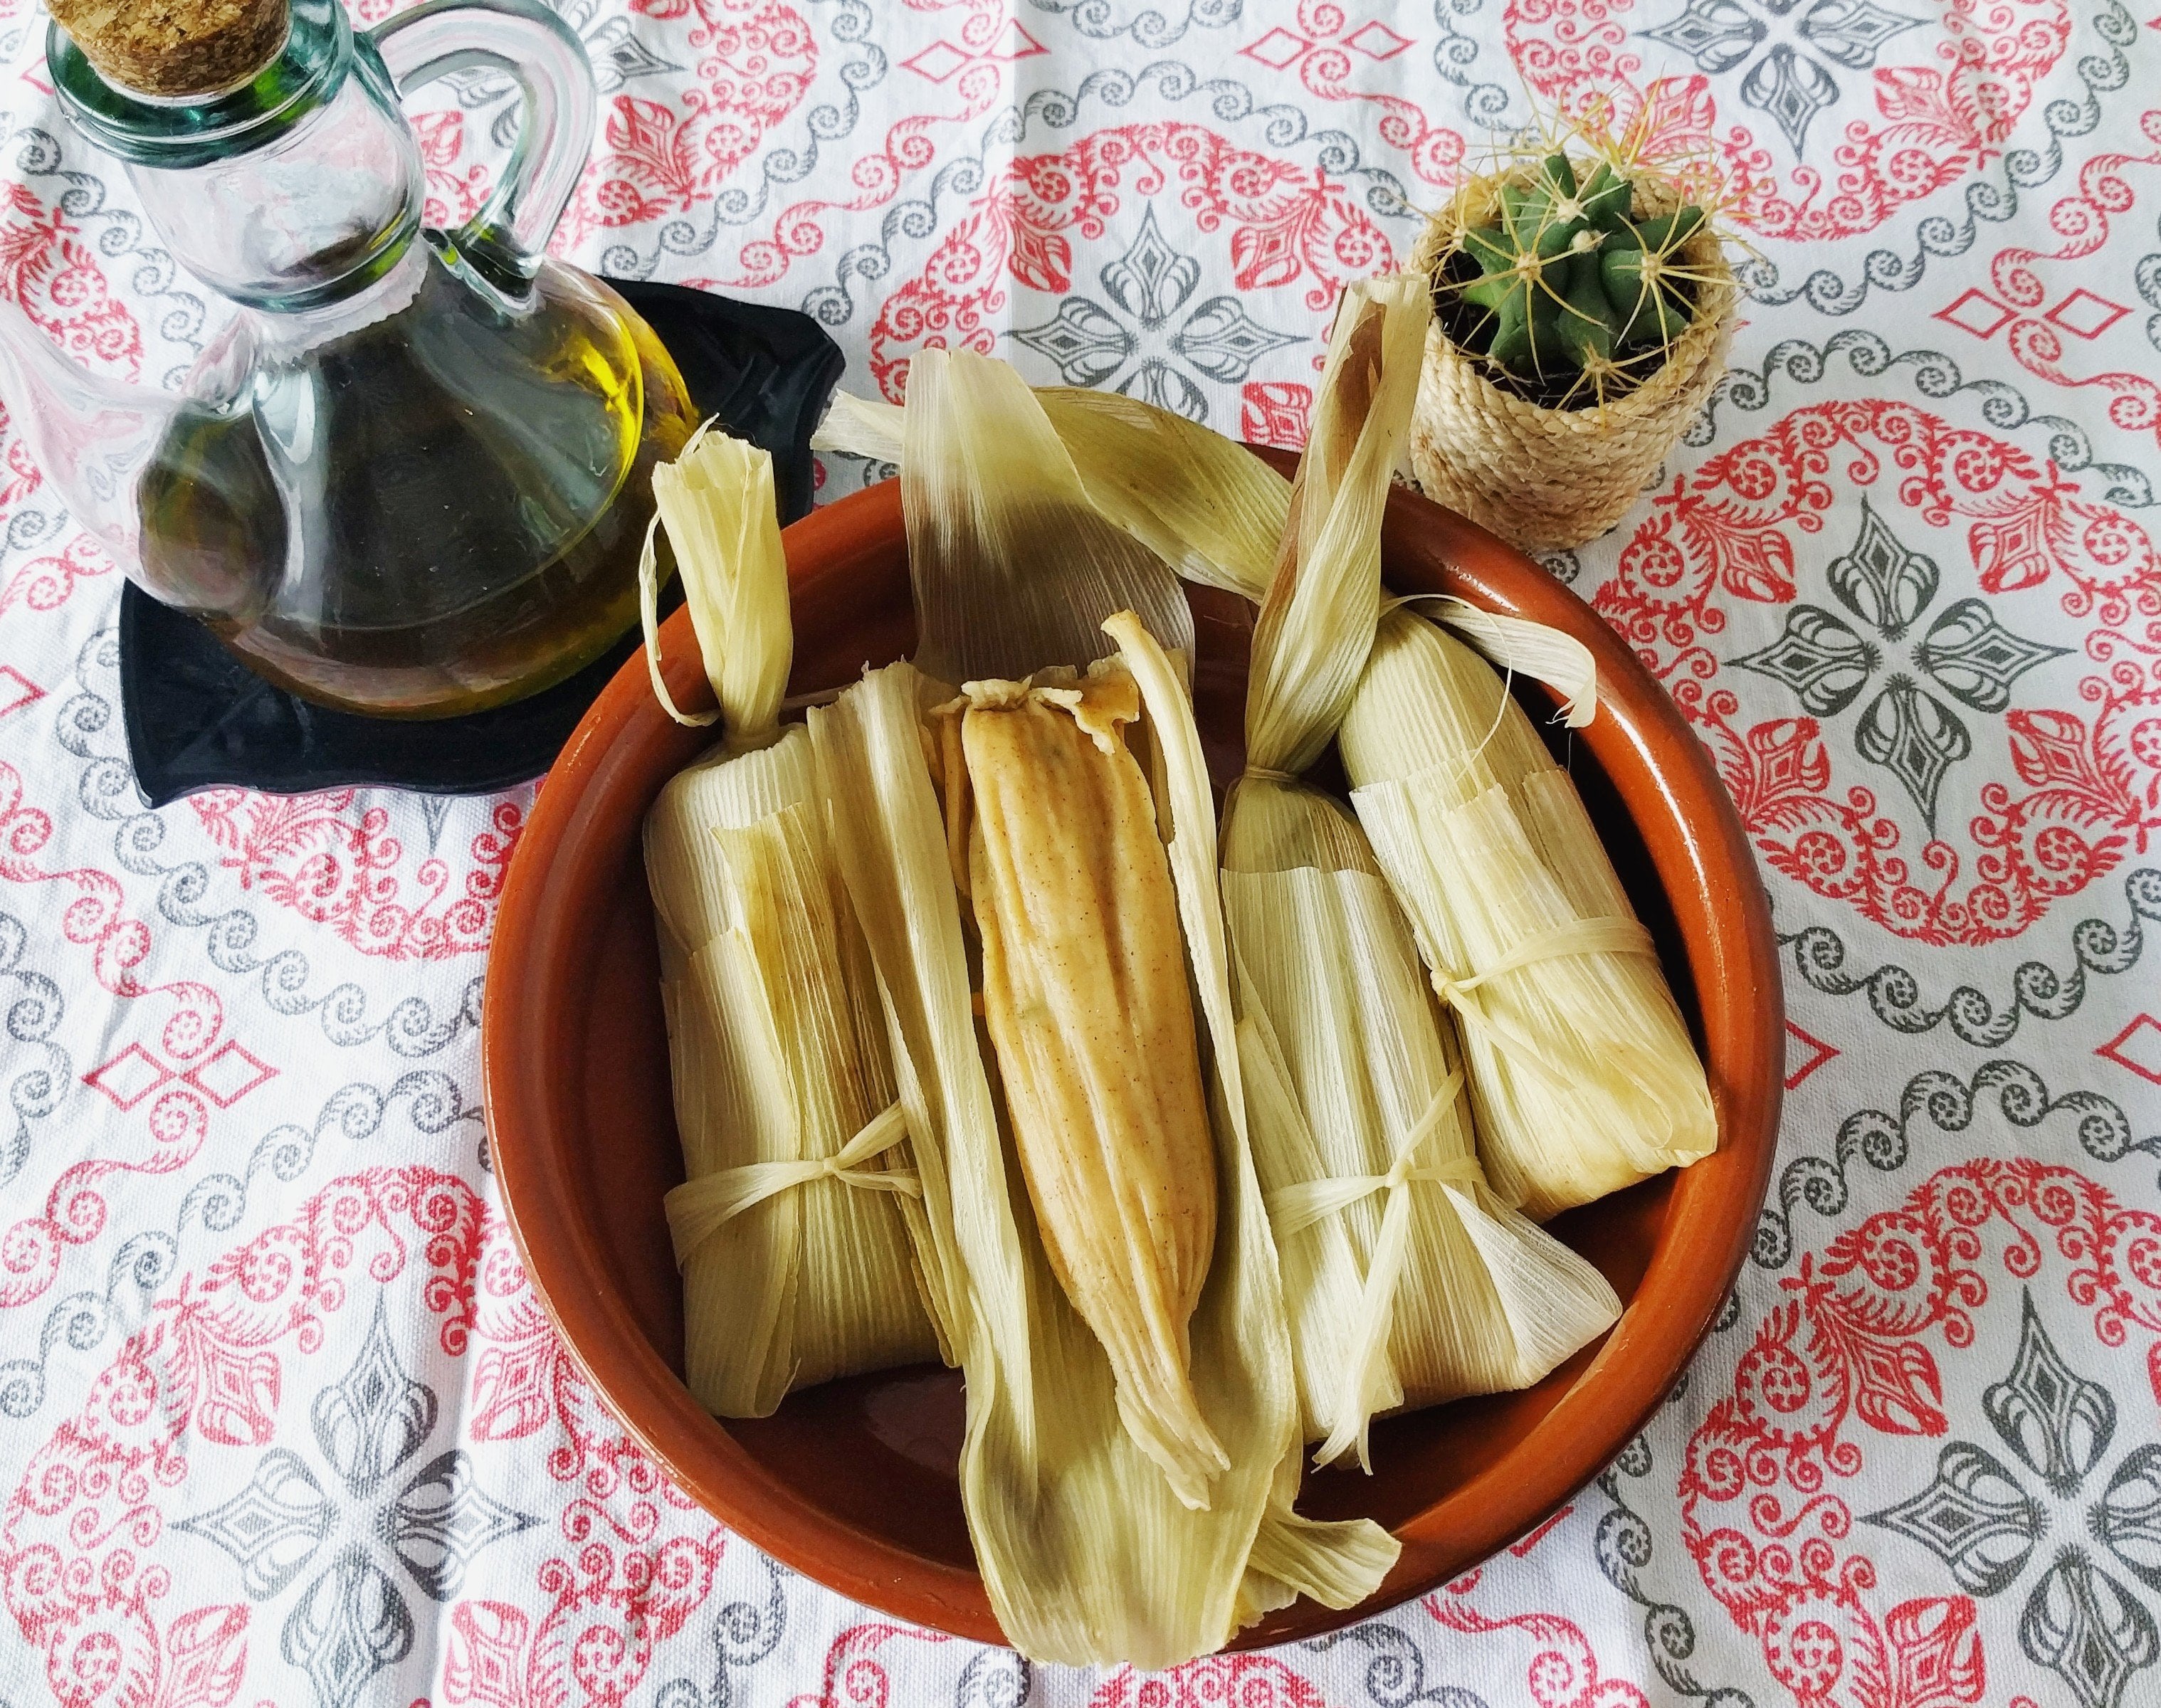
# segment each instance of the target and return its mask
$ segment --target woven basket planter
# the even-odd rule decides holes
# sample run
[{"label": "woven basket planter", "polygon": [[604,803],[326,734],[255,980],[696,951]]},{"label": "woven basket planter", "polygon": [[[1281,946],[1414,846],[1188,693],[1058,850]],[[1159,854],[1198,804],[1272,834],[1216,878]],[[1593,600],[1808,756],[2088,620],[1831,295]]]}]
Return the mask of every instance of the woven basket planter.
[{"label": "woven basket planter", "polygon": [[[1483,362],[1459,350],[1435,322],[1429,331],[1409,442],[1410,470],[1424,492],[1522,548],[1537,549],[1572,547],[1609,531],[1631,507],[1702,405],[1723,369],[1740,294],[1718,239],[1707,223],[1675,252],[1676,258],[1711,282],[1700,284],[1690,321],[1656,372],[1626,396],[1579,409],[1546,409],[1502,389],[1487,378]],[[1503,186],[1530,177],[1538,169],[1528,164],[1469,185],[1449,208],[1431,221],[1413,256],[1412,267],[1432,279],[1462,228],[1494,223]],[[1641,219],[1673,212],[1685,199],[1671,182],[1633,167],[1633,216]]]}]

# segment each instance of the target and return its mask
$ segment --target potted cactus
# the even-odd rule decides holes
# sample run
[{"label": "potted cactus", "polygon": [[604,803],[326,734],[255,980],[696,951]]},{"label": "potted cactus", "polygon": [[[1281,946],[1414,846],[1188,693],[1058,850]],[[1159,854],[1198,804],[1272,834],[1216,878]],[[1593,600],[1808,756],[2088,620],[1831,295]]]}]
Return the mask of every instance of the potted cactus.
[{"label": "potted cactus", "polygon": [[1608,530],[1630,506],[1700,409],[1721,371],[1739,294],[1711,218],[1672,180],[1608,146],[1575,159],[1563,145],[1466,182],[1450,207],[1431,221],[1413,261],[1434,280],[1435,303],[1409,448],[1412,473],[1423,490],[1515,543],[1533,549],[1573,546]]}]

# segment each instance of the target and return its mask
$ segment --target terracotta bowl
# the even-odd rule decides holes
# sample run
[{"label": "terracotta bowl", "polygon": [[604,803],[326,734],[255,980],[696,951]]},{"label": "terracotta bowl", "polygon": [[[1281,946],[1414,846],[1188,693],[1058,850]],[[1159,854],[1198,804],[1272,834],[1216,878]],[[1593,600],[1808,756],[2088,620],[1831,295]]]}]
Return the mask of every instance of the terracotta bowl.
[{"label": "terracotta bowl", "polygon": [[[482,1042],[489,1141],[518,1246],[546,1309],[602,1396],[680,1484],[718,1518],[790,1566],[875,1609],[971,1639],[1000,1640],[966,1536],[955,1478],[963,1404],[959,1374],[929,1367],[846,1380],[793,1395],[771,1419],[721,1423],[704,1414],[683,1386],[680,1299],[660,1200],[683,1176],[671,1107],[654,923],[640,857],[639,826],[659,789],[710,739],[666,719],[634,659],[595,702],[545,783],[508,875],[487,972]],[[1663,959],[1711,1069],[1721,1147],[1705,1162],[1558,1218],[1554,1231],[1601,1267],[1627,1304],[1617,1326],[1534,1388],[1388,1419],[1372,1429],[1373,1474],[1309,1471],[1301,1508],[1320,1516],[1371,1514],[1403,1540],[1400,1562],[1369,1604],[1343,1612],[1301,1601],[1242,1635],[1241,1647],[1315,1636],[1440,1584],[1544,1521],[1630,1440],[1682,1371],[1742,1263],[1767,1185],[1781,1095],[1783,1018],[1775,941],[1748,842],[1709,756],[1631,652],[1584,604],[1518,552],[1450,513],[1398,490],[1386,518],[1385,572],[1398,591],[1439,591],[1565,628],[1591,647],[1601,673],[1601,712],[1565,756]],[[798,640],[792,693],[828,690],[909,651],[914,639],[897,482],[831,504],[786,530]],[[1220,788],[1238,768],[1248,607],[1198,591],[1197,707]],[[685,612],[663,629],[667,682],[680,705],[711,705]]]}]

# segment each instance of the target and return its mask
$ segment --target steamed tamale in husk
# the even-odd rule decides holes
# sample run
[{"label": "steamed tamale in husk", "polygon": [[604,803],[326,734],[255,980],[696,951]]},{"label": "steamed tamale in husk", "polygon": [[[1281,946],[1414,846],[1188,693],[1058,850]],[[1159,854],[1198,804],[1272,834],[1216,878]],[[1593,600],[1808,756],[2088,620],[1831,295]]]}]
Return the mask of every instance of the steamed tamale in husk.
[{"label": "steamed tamale in husk", "polygon": [[1494,672],[1466,645],[1403,607],[1384,615],[1339,739],[1359,819],[1414,929],[1435,987],[1462,1020],[1481,1154],[1494,1186],[1539,1220],[1710,1153],[1716,1127],[1706,1079],[1658,961],[1574,788]]},{"label": "steamed tamale in husk", "polygon": [[1148,786],[1125,740],[1141,709],[1131,672],[1106,659],[1080,675],[1060,667],[1022,681],[978,681],[940,714],[945,802],[961,879],[981,937],[984,1012],[997,1059],[1017,1153],[1052,1273],[1108,1354],[1127,1428],[1190,1505],[1206,1505],[1208,1485],[1227,1462],[1191,1393],[1187,1325],[1215,1248],[1216,1218],[1212,1146],[1173,886]]},{"label": "steamed tamale in husk", "polygon": [[1475,1157],[1458,1044],[1423,978],[1413,939],[1356,822],[1336,801],[1294,776],[1320,757],[1356,687],[1380,608],[1379,531],[1393,466],[1406,430],[1429,305],[1421,281],[1403,277],[1351,288],[1340,311],[1273,578],[1255,630],[1247,713],[1247,771],[1232,792],[1224,825],[1222,888],[1237,979],[1255,1153],[1281,1258],[1299,1382],[1303,1427],[1321,1463],[1365,1450],[1374,1414],[1532,1383],[1613,1322],[1619,1302],[1597,1270],[1505,1205],[1488,1188]]},{"label": "steamed tamale in husk", "polygon": [[[1243,1624],[1301,1591],[1341,1606],[1372,1592],[1397,1552],[1372,1523],[1311,1524],[1290,1511],[1299,1481],[1295,1382],[1273,1252],[1248,1153],[1217,894],[1212,809],[1187,695],[1151,627],[1126,611],[1112,622],[1122,651],[1105,663],[1070,620],[1150,604],[1173,626],[1184,617],[1174,575],[1094,511],[1039,403],[1003,364],[933,351],[913,360],[903,498],[919,585],[940,590],[922,611],[925,654],[999,669],[951,690],[902,664],[874,672],[810,720],[841,862],[887,997],[896,1072],[925,1176],[925,1227],[963,1304],[951,1323],[967,1386],[961,1492],[979,1565],[1003,1630],[1018,1648],[1047,1659],[1165,1665],[1220,1646]],[[980,576],[1010,576],[1017,564],[1065,590],[1061,603],[973,596]],[[981,957],[982,1021],[971,1013],[971,951]]]},{"label": "steamed tamale in husk", "polygon": [[1002,1077],[1013,1143],[1054,1274],[1109,1356],[1126,1427],[1188,1505],[1201,1507],[1225,1458],[1189,1388],[1186,1327],[1214,1242],[1214,1187],[1195,1031],[1169,872],[1149,794],[1122,732],[1139,714],[1130,674],[1093,663],[1105,648],[1100,623],[1117,611],[1145,606],[1159,628],[1190,642],[1190,622],[1177,581],[1151,554],[1095,515],[1038,402],[1004,363],[933,351],[911,363],[903,493],[919,619],[918,669],[933,659],[965,681],[963,691],[935,714],[933,742],[954,873],[981,945],[983,1010]]},{"label": "steamed tamale in husk", "polygon": [[726,720],[721,746],[666,784],[645,823],[646,864],[658,921],[674,1095],[687,1178],[665,1203],[685,1287],[686,1382],[702,1405],[723,1416],[768,1415],[793,1387],[938,1356],[939,1342],[924,1302],[906,1221],[923,1189],[913,1171],[872,964],[831,852],[808,734],[777,722],[793,644],[768,454],[720,435],[700,434],[677,462],[655,470],[658,508],[683,575],[693,623]]}]

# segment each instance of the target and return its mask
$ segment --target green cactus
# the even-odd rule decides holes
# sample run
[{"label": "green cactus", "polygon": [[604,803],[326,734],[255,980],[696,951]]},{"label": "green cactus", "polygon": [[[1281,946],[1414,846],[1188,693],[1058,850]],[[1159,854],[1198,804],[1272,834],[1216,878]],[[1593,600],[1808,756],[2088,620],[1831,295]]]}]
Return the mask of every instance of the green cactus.
[{"label": "green cactus", "polygon": [[1453,290],[1465,309],[1455,323],[1459,341],[1543,390],[1565,385],[1572,396],[1586,373],[1598,378],[1618,364],[1641,366],[1679,336],[1691,318],[1693,297],[1676,253],[1705,223],[1702,209],[1688,205],[1670,214],[1638,220],[1631,216],[1633,185],[1604,160],[1581,180],[1565,154],[1554,154],[1531,175],[1503,186],[1497,221],[1461,233],[1462,258],[1477,269],[1474,275],[1459,261],[1452,273]]}]

